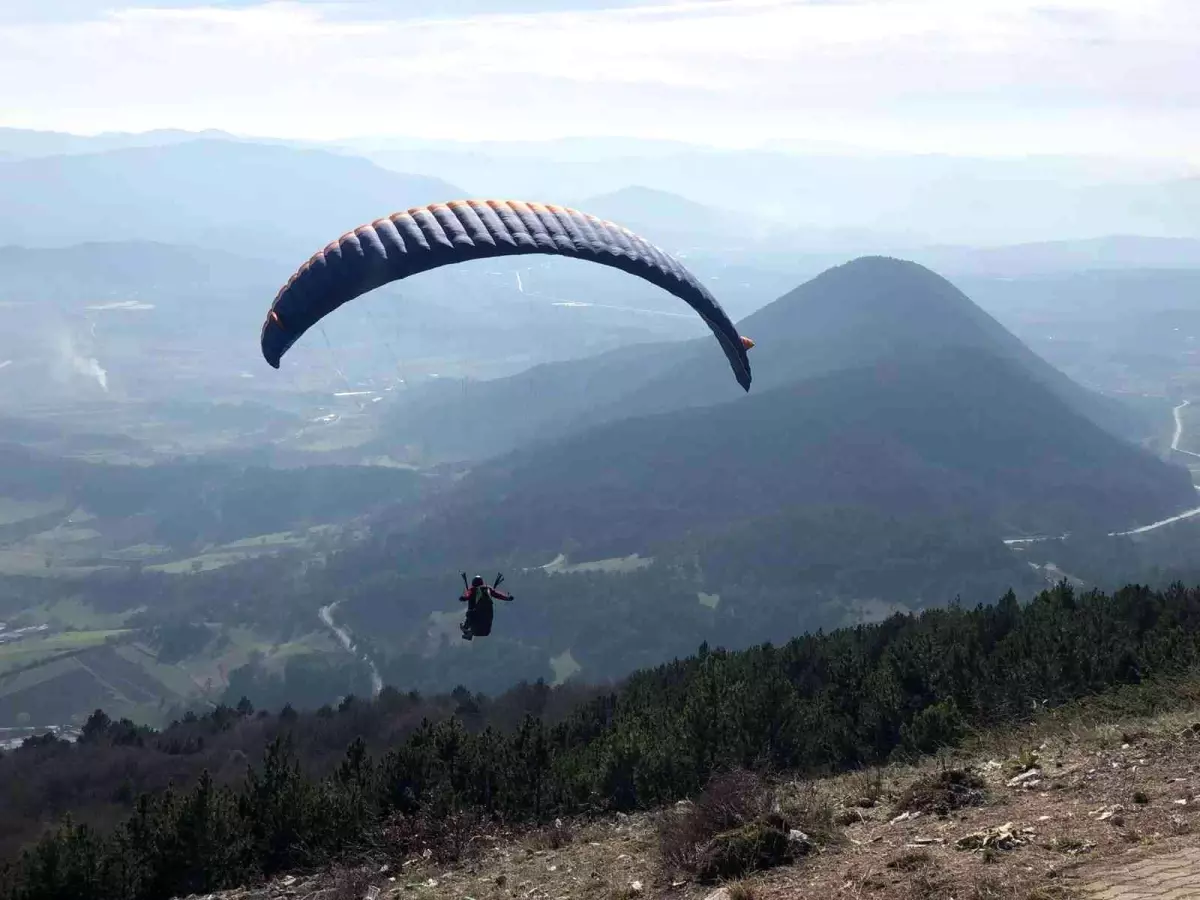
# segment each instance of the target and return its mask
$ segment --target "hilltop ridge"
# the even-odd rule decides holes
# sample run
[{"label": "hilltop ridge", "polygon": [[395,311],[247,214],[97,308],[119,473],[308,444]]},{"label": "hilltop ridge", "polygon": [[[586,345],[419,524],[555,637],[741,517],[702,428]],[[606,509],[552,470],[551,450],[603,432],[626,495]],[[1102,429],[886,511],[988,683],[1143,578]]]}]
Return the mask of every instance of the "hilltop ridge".
[{"label": "hilltop ridge", "polygon": [[[829,269],[737,323],[743,334],[764,336],[752,357],[757,391],[834,371],[864,366],[885,359],[914,357],[948,348],[976,349],[1016,363],[1072,408],[1116,435],[1127,436],[1143,425],[1136,413],[1075,383],[1044,361],[949,281],[921,264],[890,257],[868,255]],[[699,353],[695,353],[599,413],[600,418],[614,414],[616,406],[625,415],[717,402],[736,396],[710,372]]]},{"label": "hilltop ridge", "polygon": [[[1017,364],[1074,410],[1119,437],[1141,436],[1148,426],[1143,413],[1082,387],[1044,361],[948,281],[920,264],[887,257],[861,257],[822,272],[739,322],[739,331],[759,340],[751,356],[755,379],[753,395],[835,371],[865,367],[884,360],[917,359],[926,354],[953,347],[976,349]],[[428,457],[477,459],[482,455],[498,455],[533,441],[562,437],[586,428],[637,416],[741,400],[740,393],[713,361],[720,355],[709,337],[678,342],[644,344],[581,360],[533,368],[519,375],[473,384],[469,392],[453,392],[445,385],[414,392],[391,409],[382,434],[368,446],[377,449],[396,439],[421,446]],[[441,423],[455,419],[474,422],[491,436],[486,444],[465,441]]]}]

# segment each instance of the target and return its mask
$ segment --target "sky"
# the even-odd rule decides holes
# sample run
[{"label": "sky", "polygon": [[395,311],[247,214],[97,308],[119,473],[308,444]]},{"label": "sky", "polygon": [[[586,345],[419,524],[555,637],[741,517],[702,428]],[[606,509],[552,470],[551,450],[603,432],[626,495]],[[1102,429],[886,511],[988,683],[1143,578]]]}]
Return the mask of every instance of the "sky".
[{"label": "sky", "polygon": [[1200,163],[1200,1],[1191,0],[392,0],[198,2],[181,0],[5,0],[0,3],[0,125],[75,132],[221,129],[240,134],[323,140],[373,135],[472,140],[540,139],[584,135],[666,138],[723,146],[752,146],[771,141],[832,142],[885,151],[1010,156],[1053,153],[1160,157]]}]

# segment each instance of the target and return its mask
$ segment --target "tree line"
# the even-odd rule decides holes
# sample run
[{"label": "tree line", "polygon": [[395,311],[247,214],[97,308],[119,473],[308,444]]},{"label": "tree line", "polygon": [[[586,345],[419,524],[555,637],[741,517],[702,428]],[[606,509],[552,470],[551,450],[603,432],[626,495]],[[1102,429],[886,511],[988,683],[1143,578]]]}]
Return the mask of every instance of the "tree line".
[{"label": "tree line", "polygon": [[[4,777],[49,766],[84,777],[113,762],[116,748],[125,771],[163,755],[180,762],[173,787],[124,796],[124,818],[108,825],[84,822],[72,810],[6,868],[2,896],[14,900],[150,900],[211,891],[371,852],[407,854],[452,838],[445,831],[470,823],[532,824],[558,816],[650,808],[696,793],[713,773],[729,768],[786,769],[812,775],[923,753],[959,742],[969,730],[1027,720],[1036,708],[1098,694],[1115,687],[1191,672],[1200,656],[1200,588],[1130,586],[1111,594],[1077,592],[1064,582],[1022,606],[1011,592],[994,605],[938,609],[733,652],[704,645],[692,656],[636,673],[613,690],[587,692],[528,685],[495,699],[461,690],[432,702],[391,690],[373,704],[352,700],[312,713],[257,714],[248,702],[178,723],[160,733],[95,715],[77,746],[42,738],[0,761],[20,760]],[[263,739],[257,757],[234,760],[204,751],[205,742],[252,731]],[[331,742],[352,735],[337,751]]]}]

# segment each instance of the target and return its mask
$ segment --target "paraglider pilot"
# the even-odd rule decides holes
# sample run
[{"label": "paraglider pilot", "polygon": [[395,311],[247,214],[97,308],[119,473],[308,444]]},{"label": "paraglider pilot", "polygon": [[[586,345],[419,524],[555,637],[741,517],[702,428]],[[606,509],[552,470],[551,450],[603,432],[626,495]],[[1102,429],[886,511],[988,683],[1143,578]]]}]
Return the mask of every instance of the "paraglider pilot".
[{"label": "paraglider pilot", "polygon": [[462,573],[465,589],[459,600],[468,603],[467,613],[460,627],[464,640],[472,640],[474,636],[488,636],[491,631],[494,609],[493,600],[498,599],[511,602],[514,596],[497,589],[503,580],[503,575],[498,574],[494,584],[489,587],[481,576],[477,575],[467,584],[466,572]]}]

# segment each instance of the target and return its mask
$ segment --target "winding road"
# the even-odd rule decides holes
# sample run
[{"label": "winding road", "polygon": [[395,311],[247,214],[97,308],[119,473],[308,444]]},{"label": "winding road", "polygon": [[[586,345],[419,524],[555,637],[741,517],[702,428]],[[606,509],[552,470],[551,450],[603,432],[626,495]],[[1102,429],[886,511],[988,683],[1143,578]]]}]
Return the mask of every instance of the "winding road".
[{"label": "winding road", "polygon": [[[338,601],[319,608],[319,616],[321,620],[335,635],[346,650],[354,654],[359,655],[352,636],[349,630],[336,624],[333,619],[333,611],[342,601]],[[360,658],[366,663],[370,670],[372,681],[372,696],[376,698],[382,689],[383,684],[376,665],[374,661],[363,653]]]},{"label": "winding road", "polygon": [[[1127,536],[1143,534],[1200,515],[1200,506],[1153,523],[1126,531],[1109,532],[1108,536]],[[1200,458],[1200,453],[1184,450],[1178,446],[1183,433],[1182,410],[1190,405],[1190,400],[1185,400],[1173,409],[1175,427],[1170,450],[1193,457]],[[1068,535],[1008,538],[1003,541],[1007,545],[1038,543],[1065,539]],[[1200,492],[1200,484],[1195,487]]]},{"label": "winding road", "polygon": [[[1179,514],[1151,524],[1127,531],[1112,533],[1109,536],[1124,536],[1140,534],[1200,515],[1200,506]],[[1178,446],[1183,432],[1182,410],[1190,405],[1190,400],[1185,400],[1172,409],[1175,425],[1171,446],[1172,451],[1193,457],[1200,458],[1200,453],[1184,450]],[[1196,488],[1200,492],[1200,485]]]},{"label": "winding road", "polygon": [[1178,446],[1182,436],[1183,425],[1181,411],[1191,404],[1189,400],[1185,400],[1173,409],[1175,428],[1171,446],[1171,450],[1193,457],[1200,458],[1200,453],[1184,450]]}]

